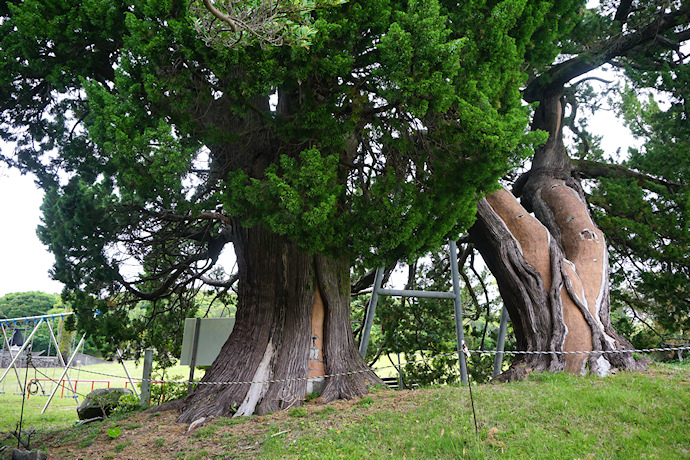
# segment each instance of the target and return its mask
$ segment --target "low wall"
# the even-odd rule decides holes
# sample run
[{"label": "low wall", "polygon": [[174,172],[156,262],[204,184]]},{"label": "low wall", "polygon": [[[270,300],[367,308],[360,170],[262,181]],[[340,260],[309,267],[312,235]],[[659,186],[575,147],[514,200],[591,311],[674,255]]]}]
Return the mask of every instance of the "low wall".
[{"label": "low wall", "polygon": [[[81,353],[77,353],[73,360],[71,367],[77,367],[108,363],[111,361],[105,360]],[[39,368],[63,367],[58,358],[54,356],[49,357],[45,356],[38,356],[34,355],[32,358],[32,365]],[[0,369],[4,369],[8,367],[11,362],[11,358],[9,353],[3,350],[0,354]],[[17,368],[22,368],[26,367],[27,361],[24,355],[17,360],[15,364]]]}]

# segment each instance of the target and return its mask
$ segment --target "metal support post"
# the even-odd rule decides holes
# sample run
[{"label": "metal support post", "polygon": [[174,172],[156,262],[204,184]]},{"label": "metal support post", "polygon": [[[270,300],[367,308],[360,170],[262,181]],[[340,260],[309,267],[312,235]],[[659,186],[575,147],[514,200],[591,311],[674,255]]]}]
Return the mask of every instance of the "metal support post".
[{"label": "metal support post", "polygon": [[[0,324],[0,327],[2,327],[2,332],[5,345],[7,351],[9,355],[11,362],[14,362],[14,356],[12,353],[8,338],[7,337],[6,331],[4,327],[4,324]],[[16,364],[11,366],[14,370],[16,377],[18,386],[21,382],[21,380]],[[4,379],[4,374],[3,377],[0,382]],[[9,365],[7,369],[9,369]]]},{"label": "metal support post", "polygon": [[120,349],[118,349],[117,352],[118,357],[121,364],[132,387],[132,390],[136,398],[139,396],[134,383],[130,374],[125,364],[122,353]]},{"label": "metal support post", "polygon": [[461,378],[461,383],[468,384],[467,369],[466,362],[463,358],[462,353],[462,345],[464,341],[463,320],[461,294],[459,282],[459,275],[457,251],[457,245],[454,239],[449,241],[450,249],[450,260],[454,299],[455,320],[456,332],[456,339]]},{"label": "metal support post", "polygon": [[373,323],[376,308],[378,300],[379,292],[381,289],[384,272],[384,267],[379,267],[376,272],[373,290],[370,299],[366,314],[365,321],[359,346],[359,351],[362,357],[365,358],[370,338],[370,334]]},{"label": "metal support post", "polygon": [[32,339],[41,323],[45,320],[41,317],[38,323],[35,325],[33,330],[25,341],[21,348],[19,349],[17,353],[12,359],[9,365],[3,374],[0,378],[0,383],[5,377],[11,368],[9,367],[14,367],[16,362],[24,351],[30,344]]},{"label": "metal support post", "polygon": [[506,335],[507,329],[507,324],[509,317],[505,304],[502,308],[499,328],[497,340],[497,352],[494,361],[494,368],[492,378],[497,377],[502,371],[503,351],[504,353]]},{"label": "metal support post", "polygon": [[[84,334],[74,350],[67,363],[60,378],[57,381],[57,383],[42,410],[40,414],[44,414],[49,405],[58,389],[61,385],[64,387],[63,381],[68,371],[71,366],[73,361],[77,354],[79,349],[82,345],[85,339],[85,334]],[[74,393],[76,396],[76,391],[74,388],[70,388]],[[77,401],[78,403],[78,398],[75,398]]]},{"label": "metal support post", "polygon": [[[52,340],[55,345],[56,349],[56,354],[59,361],[63,368],[66,367],[66,364],[59,348],[59,343],[55,337],[54,332],[50,324],[50,322],[46,321],[50,334]],[[72,387],[72,383],[68,372],[66,376],[71,389]]]}]

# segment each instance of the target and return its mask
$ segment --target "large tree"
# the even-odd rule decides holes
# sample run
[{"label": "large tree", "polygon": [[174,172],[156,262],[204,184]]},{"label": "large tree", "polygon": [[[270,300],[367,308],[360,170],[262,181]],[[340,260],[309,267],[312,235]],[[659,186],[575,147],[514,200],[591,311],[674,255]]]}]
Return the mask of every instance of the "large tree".
[{"label": "large tree", "polygon": [[[200,4],[193,8],[184,1],[30,1],[0,3],[0,97],[3,139],[17,143],[16,153],[3,160],[36,174],[47,191],[40,234],[57,259],[52,275],[65,284],[65,295],[74,305],[79,327],[95,335],[104,349],[137,337],[137,332],[160,318],[171,319],[202,283],[228,288],[237,280],[238,299],[235,328],[204,380],[210,382],[255,382],[232,385],[202,385],[185,402],[180,420],[190,421],[202,415],[265,412],[298,405],[308,389],[306,377],[329,374],[321,395],[325,401],[365,394],[367,383],[377,381],[356,351],[350,326],[350,267],[354,260],[374,264],[422,253],[467,228],[474,219],[477,197],[495,188],[496,179],[531,151],[531,143],[544,136],[526,133],[529,108],[522,103],[519,89],[525,82],[525,61],[536,67],[553,59],[558,38],[572,27],[581,1],[518,0],[453,2],[435,1],[354,0],[310,13],[311,34],[291,47],[272,47],[233,35],[247,31],[220,30],[229,39],[207,46],[193,26],[213,25]],[[231,242],[237,255],[238,272],[227,275],[215,269],[220,253]],[[130,322],[129,310],[139,299],[151,302],[146,321]]]},{"label": "large tree", "polygon": [[[688,273],[687,179],[682,172],[687,154],[681,148],[686,143],[681,126],[687,126],[684,83],[677,76],[686,74],[687,62],[681,46],[689,38],[690,8],[685,2],[604,2],[596,10],[584,11],[570,38],[562,41],[562,55],[547,69],[537,70],[523,92],[526,102],[539,103],[533,117],[532,129],[548,132],[549,140],[535,151],[529,170],[516,181],[511,192],[503,190],[481,199],[472,238],[496,277],[503,300],[510,313],[519,349],[534,351],[618,351],[632,348],[610,325],[609,243],[616,253],[618,282],[626,273],[641,278],[648,291],[654,283],[656,293],[638,301],[661,301],[659,310],[680,309],[687,315],[687,289]],[[577,91],[588,82],[588,72],[607,64],[636,75],[637,88],[672,89],[673,107],[667,114],[657,114],[657,134],[669,144],[663,145],[653,139],[645,150],[636,152],[625,164],[613,165],[588,149],[590,140],[577,124]],[[512,380],[533,371],[565,369],[577,373],[591,372],[606,375],[613,369],[635,369],[641,366],[629,353],[553,354],[520,355],[502,378]],[[564,134],[566,127],[583,139],[582,149],[571,149],[572,159],[565,145]],[[586,193],[592,193],[593,213],[589,209]],[[621,285],[628,293],[640,283]],[[597,222],[612,236],[608,241]],[[628,107],[636,96],[627,94]],[[663,119],[670,129],[660,128]]]}]

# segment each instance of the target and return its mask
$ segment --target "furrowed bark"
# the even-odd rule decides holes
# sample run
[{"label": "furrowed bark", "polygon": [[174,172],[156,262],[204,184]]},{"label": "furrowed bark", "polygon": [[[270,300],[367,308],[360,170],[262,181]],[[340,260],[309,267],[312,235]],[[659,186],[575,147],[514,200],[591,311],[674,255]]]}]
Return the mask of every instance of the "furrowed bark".
[{"label": "furrowed bark", "polygon": [[368,393],[368,385],[383,383],[368,367],[361,356],[355,343],[350,325],[350,289],[349,262],[345,259],[336,260],[316,255],[316,272],[324,304],[325,315],[324,324],[325,335],[324,340],[325,370],[327,375],[335,375],[328,378],[323,392],[321,396],[325,402],[341,399],[350,399]]},{"label": "furrowed bark", "polygon": [[[552,283],[549,275],[552,269],[549,254],[551,246],[548,232],[518,204],[509,192],[501,191],[478,202],[477,221],[469,232],[474,243],[497,280],[503,301],[513,321],[518,350],[535,351],[559,351],[566,331],[559,308],[555,307],[560,297],[558,283]],[[535,370],[548,371],[563,370],[566,361],[558,354],[517,355],[510,369],[503,374],[499,379],[510,380],[522,378]],[[512,232],[522,237],[521,242]],[[532,261],[533,265],[528,262],[525,255]]]},{"label": "furrowed bark", "polygon": [[316,305],[320,299],[323,304],[323,331],[321,356],[326,374],[356,371],[351,375],[327,378],[322,396],[327,401],[364,395],[368,392],[367,384],[381,382],[366,365],[357,351],[350,327],[350,290],[349,263],[346,258],[336,260],[303,252],[287,239],[259,228],[237,230],[238,240],[235,244],[239,269],[238,304],[234,329],[216,360],[201,382],[253,382],[228,385],[201,385],[184,401],[179,421],[188,423],[204,416],[250,415],[285,409],[302,404],[306,396],[313,342],[312,326]]}]

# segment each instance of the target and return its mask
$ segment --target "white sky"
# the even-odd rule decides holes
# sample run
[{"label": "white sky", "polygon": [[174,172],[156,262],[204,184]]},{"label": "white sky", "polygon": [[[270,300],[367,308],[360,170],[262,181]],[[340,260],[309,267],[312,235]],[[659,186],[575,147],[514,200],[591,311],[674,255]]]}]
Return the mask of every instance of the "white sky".
[{"label": "white sky", "polygon": [[[10,292],[39,291],[58,294],[62,288],[61,283],[51,280],[48,273],[54,262],[54,258],[41,243],[36,234],[36,229],[40,222],[40,208],[44,194],[34,183],[32,176],[22,176],[15,170],[11,170],[4,166],[0,166],[0,297]],[[3,145],[3,150],[7,147]]]}]

